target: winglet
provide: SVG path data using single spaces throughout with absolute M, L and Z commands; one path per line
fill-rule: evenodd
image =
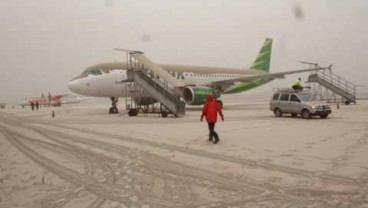
M 331 64 L 326 68 L 329 69 L 331 72 L 333 64 Z
M 113 50 L 125 52 L 130 54 L 137 53 L 143 54 L 143 52 L 141 51 L 133 50 L 118 48 L 116 48 Z

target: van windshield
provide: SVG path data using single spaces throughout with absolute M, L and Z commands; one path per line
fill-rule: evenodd
M 299 93 L 301 94 L 298 94 L 300 99 L 303 101 L 309 101 L 309 100 L 311 96 L 311 94 L 303 93 Z
M 320 97 L 316 95 L 311 93 L 299 93 L 298 95 L 302 101 L 316 101 L 320 100 L 317 98 Z

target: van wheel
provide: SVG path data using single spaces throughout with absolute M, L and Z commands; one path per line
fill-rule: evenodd
M 130 109 L 128 112 L 128 115 L 131 117 L 135 116 L 135 112 L 134 109 Z
M 304 109 L 301 114 L 302 118 L 307 119 L 309 119 L 311 116 L 310 112 L 308 111 L 310 110 Z
M 282 112 L 279 108 L 276 108 L 274 111 L 274 115 L 277 117 L 281 117 L 283 113 Z
M 320 115 L 320 118 L 324 119 L 328 117 L 328 114 L 323 114 L 325 115 Z
M 139 109 L 133 109 L 133 116 L 137 116 L 138 114 Z

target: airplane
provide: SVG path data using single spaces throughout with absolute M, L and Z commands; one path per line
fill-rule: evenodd
M 54 95 L 52 95 L 49 91 L 48 96 L 46 96 L 42 93 L 40 97 L 31 97 L 22 99 L 21 106 L 23 109 L 25 106 L 29 106 L 33 103 L 34 104 L 38 103 L 41 106 L 60 106 L 63 104 L 79 103 L 83 100 L 78 97 L 72 96 L 68 94 Z
M 265 84 L 277 78 L 284 78 L 285 75 L 327 69 L 332 66 L 326 67 L 321 67 L 317 66 L 313 68 L 288 71 L 269 73 L 272 47 L 272 39 L 266 38 L 254 62 L 249 69 L 245 69 L 218 67 L 195 66 L 183 65 L 159 64 L 157 65 L 177 79 L 182 81 L 185 85 L 180 88 L 179 96 L 189 105 L 203 105 L 208 94 L 216 94 L 215 98 L 217 99 L 221 107 L 224 105 L 220 99 L 221 94 L 230 94 L 243 92 Z M 82 72 L 82 74 L 72 79 L 68 84 L 69 89 L 75 93 L 87 96 L 102 97 L 106 97 L 110 98 L 112 103 L 108 113 L 119 113 L 116 104 L 119 97 L 130 97 L 131 95 L 126 89 L 127 85 L 122 83 L 132 83 L 135 82 L 128 77 L 128 64 L 124 62 L 100 63 L 89 67 Z M 153 99 L 144 99 L 152 102 L 156 101 Z M 146 93 L 145 98 L 151 98 Z M 127 51 L 122 49 L 116 49 L 118 50 Z

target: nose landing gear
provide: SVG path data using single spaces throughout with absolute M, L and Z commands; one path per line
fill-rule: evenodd
M 110 107 L 109 112 L 109 114 L 118 114 L 119 112 L 117 106 L 116 108 L 117 101 L 118 103 L 118 98 L 116 97 L 110 97 L 110 98 L 112 102 L 112 107 Z

